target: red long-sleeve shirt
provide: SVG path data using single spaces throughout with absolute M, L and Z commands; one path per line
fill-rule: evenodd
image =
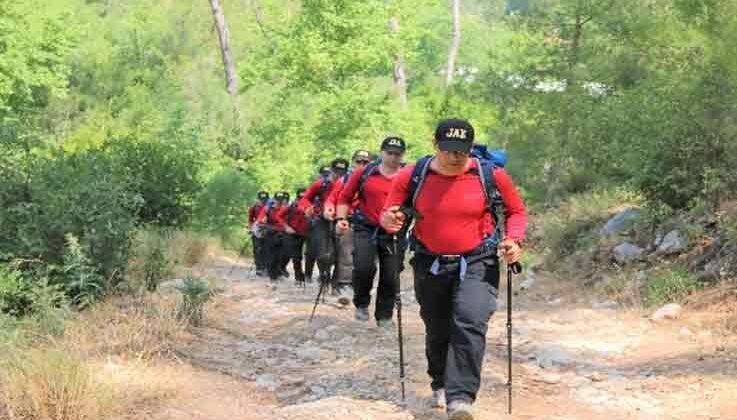
M 334 186 L 328 198 L 327 203 L 337 207 L 340 203 L 340 197 L 347 184 L 348 183 L 344 183 L 344 178 L 342 177 L 336 181 Z M 358 208 L 359 202 L 358 197 L 354 197 L 354 199 L 347 203 L 346 203 L 349 207 L 349 214 L 353 213 L 354 209 Z M 355 174 L 355 170 L 353 173 Z
M 254 224 L 257 220 L 259 214 L 261 210 L 264 206 L 260 201 L 249 208 L 248 217 L 248 224 L 249 228 L 252 228 Z
M 297 235 L 304 236 L 308 234 L 309 228 L 309 221 L 303 211 L 299 208 L 298 203 L 292 203 L 290 206 L 286 207 L 286 211 L 284 217 L 285 223 L 294 230 Z
M 476 172 L 477 165 L 475 160 L 471 160 L 465 173 L 455 176 L 446 176 L 429 169 L 414 207 L 423 217 L 415 221 L 414 235 L 427 249 L 436 254 L 449 255 L 466 254 L 480 245 L 484 238 L 493 232 L 494 224 L 489 212 L 487 201 L 480 178 Z M 528 221 L 525 206 L 513 182 L 504 169 L 496 168 L 493 174 L 496 186 L 505 205 L 506 238 L 523 241 Z M 410 165 L 402 170 L 394 180 L 390 194 L 385 203 L 384 210 L 394 206 L 401 205 L 408 199 L 410 180 L 415 165 Z
M 259 214 L 258 218 L 258 222 L 266 224 L 276 231 L 280 232 L 284 230 L 286 215 L 287 206 L 280 206 L 274 205 L 271 209 L 271 216 L 268 215 L 269 207 L 264 205 Z
M 355 206 L 363 213 L 372 225 L 379 226 L 384 205 L 392 187 L 392 182 L 397 174 L 390 177 L 383 175 L 377 167 L 366 180 L 359 195 L 359 186 L 360 180 L 367 167 L 355 170 L 341 192 L 338 200 L 338 204 L 343 205 Z
M 330 193 L 327 198 L 326 203 L 334 206 L 337 206 L 340 194 L 344 187 L 344 179 L 345 178 L 341 177 L 335 181 Z
M 319 178 L 310 185 L 299 202 L 299 207 L 304 211 L 311 207 L 314 207 L 314 214 L 319 216 L 322 212 L 324 204 L 335 186 L 335 182 L 329 182 L 323 187 L 324 182 L 322 178 Z

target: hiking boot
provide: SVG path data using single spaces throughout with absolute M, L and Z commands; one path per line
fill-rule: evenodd
M 377 320 L 377 327 L 385 331 L 393 331 L 394 327 L 394 323 L 392 319 L 384 319 L 380 320 Z
M 448 404 L 447 408 L 448 420 L 474 420 L 472 412 L 472 405 L 464 401 L 460 400 L 461 401 L 453 401 Z
M 443 388 L 439 388 L 441 389 L 433 390 L 432 395 L 432 407 L 435 408 L 445 408 L 446 406 L 445 389 Z
M 360 308 L 356 308 L 355 315 L 355 319 L 361 321 L 368 321 L 369 319 L 369 312 L 367 307 L 358 307 Z
M 353 291 L 351 286 L 342 286 L 338 288 L 338 303 L 342 305 L 349 305 L 353 297 Z

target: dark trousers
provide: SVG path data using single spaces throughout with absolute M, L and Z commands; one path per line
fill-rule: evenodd
M 353 277 L 354 297 L 353 302 L 356 307 L 368 307 L 371 299 L 370 295 L 376 274 L 378 260 L 379 279 L 376 297 L 375 319 L 380 320 L 391 319 L 397 295 L 399 291 L 399 273 L 403 268 L 404 246 L 398 246 L 398 256 L 394 255 L 392 250 L 393 246 L 391 236 L 385 233 L 375 233 L 376 229 L 368 229 L 359 225 L 355 225 L 353 235 L 354 246 L 353 255 Z
M 285 241 L 286 235 L 282 232 L 269 232 L 265 238 L 267 262 L 267 267 L 270 279 L 273 281 L 277 280 L 284 270 L 286 257 L 285 258 L 286 252 Z
M 266 269 L 265 257 L 265 253 L 264 238 L 258 238 L 254 235 L 251 236 L 253 245 L 254 260 L 256 267 L 256 269 L 260 271 Z
M 311 251 L 309 246 L 310 242 L 309 236 L 305 238 L 306 245 L 304 254 L 305 266 L 305 273 L 306 279 L 311 280 L 314 269 L 316 262 L 315 258 Z
M 320 281 L 331 281 L 332 278 L 331 271 L 334 264 L 334 243 L 332 231 L 332 226 L 330 221 L 321 218 L 314 221 L 311 227 L 308 246 L 312 257 L 316 262 L 320 273 Z
M 498 257 L 494 255 L 469 263 L 464 280 L 460 281 L 460 269 L 458 263 L 453 270 L 440 270 L 437 276 L 430 272 L 435 257 L 417 253 L 413 261 L 416 297 L 420 306 L 420 314 L 425 325 L 426 335 L 426 355 L 428 362 L 428 374 L 432 377 L 432 389 L 445 388 L 447 401 L 463 400 L 471 403 L 475 401 L 480 385 L 482 367 L 486 344 L 486 336 L 489 319 L 496 309 L 496 299 L 498 294 L 499 270 Z
M 305 282 L 305 277 L 302 266 L 302 259 L 305 237 L 295 234 L 288 234 L 286 237 L 286 264 L 288 265 L 289 261 L 292 262 L 295 279 L 298 282 Z

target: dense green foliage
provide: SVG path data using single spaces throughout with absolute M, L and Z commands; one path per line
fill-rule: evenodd
M 467 117 L 476 125 L 479 141 L 510 151 L 510 169 L 531 204 L 553 204 L 573 193 L 620 185 L 643 194 L 658 205 L 680 208 L 696 204 L 712 208 L 737 190 L 737 52 L 730 42 L 737 38 L 737 0 L 597 0 L 463 1 L 461 45 L 453 84 L 445 85 L 445 68 L 451 40 L 452 22 L 447 2 L 435 0 L 263 0 L 223 1 L 238 71 L 240 115 L 236 115 L 224 87 L 222 62 L 208 2 L 117 0 L 0 0 L 0 263 L 15 261 L 25 275 L 63 285 L 73 302 L 83 304 L 124 279 L 134 231 L 142 226 L 187 227 L 230 236 L 245 224 L 245 210 L 259 188 L 292 190 L 311 181 L 318 166 L 338 155 L 346 157 L 357 147 L 375 149 L 382 136 L 398 133 L 409 141 L 411 159 L 430 151 L 433 125 L 440 117 Z M 400 57 L 407 75 L 407 104 L 401 103 L 394 83 L 394 65 Z M 5 273 L 7 295 L 12 308 L 17 279 Z M 398 31 L 388 24 L 396 18 Z

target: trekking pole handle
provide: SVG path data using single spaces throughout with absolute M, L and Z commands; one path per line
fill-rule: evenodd
M 520 262 L 515 262 L 510 265 L 510 267 L 511 271 L 515 274 L 520 274 L 523 270 L 523 268 Z

